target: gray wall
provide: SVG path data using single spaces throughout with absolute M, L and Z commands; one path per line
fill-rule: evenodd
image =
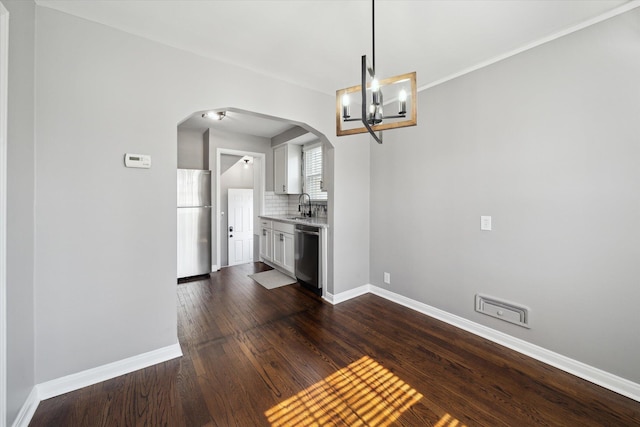
M 43 382 L 176 343 L 176 214 L 175 209 L 176 125 L 195 111 L 232 107 L 306 123 L 331 138 L 334 128 L 334 98 L 153 42 L 42 7 L 37 7 L 36 80 L 36 237 L 35 294 L 36 314 L 36 382 Z M 356 138 L 333 150 L 335 180 L 346 184 L 335 191 L 338 199 L 328 210 L 345 235 L 334 235 L 334 244 L 357 254 L 354 265 L 347 257 L 336 259 L 335 280 L 344 288 L 367 284 L 368 264 L 361 260 L 367 251 L 366 241 L 351 241 L 350 212 L 361 207 L 362 197 L 349 198 L 356 190 L 368 195 L 368 167 L 352 168 L 352 164 L 366 162 Z M 123 168 L 124 152 L 151 154 L 153 167 L 149 171 Z M 270 186 L 271 158 L 267 156 L 267 190 Z M 71 162 L 70 153 L 92 161 Z
M 205 141 L 205 138 L 202 132 L 198 130 L 178 128 L 177 155 L 178 168 L 185 169 L 209 169 L 208 161 L 208 151 L 206 148 L 208 141 Z M 207 157 L 205 162 L 205 152 L 207 153 Z
M 371 148 L 371 283 L 501 331 L 636 382 L 640 382 L 640 335 L 636 330 L 639 323 L 640 231 L 640 139 L 640 10 L 609 20 L 419 94 L 419 126 L 385 133 L 385 144 Z M 524 304 L 531 309 L 532 325 L 530 331 L 473 312 L 474 296 L 478 292 Z M 480 231 L 480 215 L 493 216 L 493 232 Z M 383 284 L 383 271 L 391 272 L 391 286 Z
M 2 2 L 10 13 L 8 103 L 7 198 L 7 400 L 7 425 L 11 425 L 22 405 L 35 383 L 34 374 L 34 180 L 34 51 L 35 29 L 35 5 L 29 1 L 4 1 Z
M 374 150 L 378 144 L 371 141 L 368 135 L 361 134 L 342 138 L 339 142 L 339 154 L 337 148 L 333 153 L 329 152 L 328 159 L 334 154 L 334 180 L 327 183 L 329 192 L 333 191 L 333 202 L 336 214 L 332 216 L 331 201 L 329 201 L 329 220 L 332 225 L 329 229 L 329 240 L 333 239 L 333 275 L 335 282 L 329 283 L 328 290 L 335 295 L 368 283 L 369 274 L 370 209 L 378 209 L 377 205 L 371 205 L 370 198 L 369 181 L 370 169 L 369 164 L 370 150 Z

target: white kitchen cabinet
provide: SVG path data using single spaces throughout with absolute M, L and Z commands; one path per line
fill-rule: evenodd
M 284 259 L 284 253 L 283 234 L 285 233 L 276 232 L 275 235 L 273 255 L 273 262 L 277 264 L 282 266 Z
M 265 220 L 261 220 L 260 249 L 260 257 L 268 261 L 273 261 L 273 236 L 272 221 Z
M 295 267 L 294 228 L 293 224 L 279 222 L 275 221 L 273 224 L 273 234 L 272 238 L 273 242 L 273 263 L 293 274 L 295 273 Z
M 302 194 L 302 178 L 301 169 L 302 149 L 301 145 L 285 144 L 274 149 L 274 191 L 278 194 Z
M 294 245 L 293 234 L 285 233 L 279 233 L 278 239 L 280 239 L 277 246 L 281 247 L 280 252 L 282 256 L 281 260 L 279 263 L 281 267 L 293 273 L 295 272 L 295 251 L 293 245 Z
M 275 266 L 284 271 L 286 271 L 293 276 L 295 272 L 294 224 L 275 220 L 261 219 L 260 224 L 261 231 L 260 234 L 260 256 L 262 260 Z
M 263 259 L 268 260 L 273 260 L 273 230 L 264 228 L 262 230 L 262 234 L 260 237 L 260 255 Z

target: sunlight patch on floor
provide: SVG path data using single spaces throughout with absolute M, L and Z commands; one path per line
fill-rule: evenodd
M 364 357 L 268 410 L 264 413 L 273 427 L 286 426 L 342 425 L 357 426 L 388 426 L 400 417 L 403 412 L 420 400 L 423 396 L 368 356 Z
M 435 427 L 466 427 L 466 425 L 460 422 L 460 421 L 453 417 L 449 414 L 445 414 L 434 426 Z

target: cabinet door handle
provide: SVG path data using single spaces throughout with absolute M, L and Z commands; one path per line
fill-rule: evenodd
M 283 187 L 283 192 L 286 192 L 286 189 L 284 183 L 282 187 Z
M 266 236 L 266 229 L 263 229 L 262 231 L 262 235 L 265 236 Z
M 282 233 L 280 233 L 280 241 L 284 241 L 284 237 Z

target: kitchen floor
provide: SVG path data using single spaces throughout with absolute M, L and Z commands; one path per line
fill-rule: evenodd
M 407 426 L 515 426 L 538 425 L 623 426 L 640 425 L 640 403 L 626 398 L 493 343 L 373 295 L 367 295 L 333 306 L 296 284 L 268 290 L 248 277 L 251 273 L 271 269 L 260 262 L 222 269 L 208 279 L 178 285 L 178 329 L 183 357 L 41 402 L 30 426 L 131 426 L 135 425 L 206 426 L 402 425 Z

